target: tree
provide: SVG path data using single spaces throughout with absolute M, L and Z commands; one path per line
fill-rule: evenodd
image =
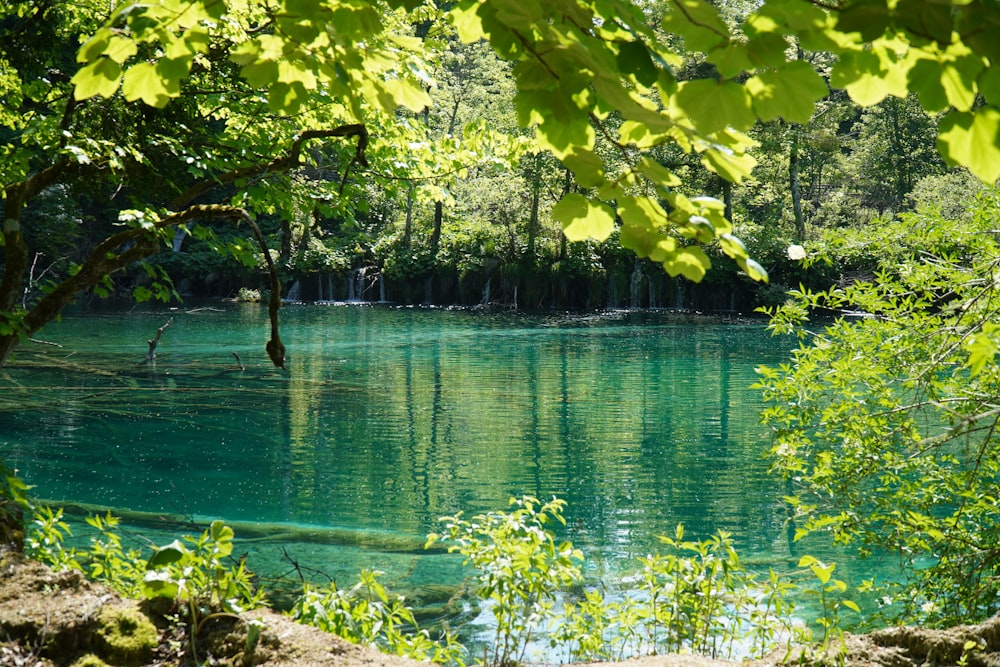
M 6 318 L 0 337 L 0 362 L 5 361 L 20 337 L 32 334 L 75 293 L 155 251 L 172 227 L 196 218 L 186 207 L 220 186 L 226 193 L 229 219 L 251 220 L 242 205 L 251 189 L 267 198 L 280 196 L 273 173 L 297 168 L 306 158 L 301 142 L 355 136 L 357 148 L 343 152 L 344 173 L 363 162 L 370 130 L 393 125 L 399 107 L 418 113 L 430 102 L 424 46 L 412 26 L 437 18 L 433 9 L 416 1 L 174 0 L 121 5 L 107 17 L 102 4 L 47 2 L 6 5 L 3 89 L 7 94 L 5 166 L 5 260 L 0 307 Z M 735 35 L 716 7 L 703 0 L 671 0 L 664 8 L 618 0 L 561 0 L 553 5 L 519 0 L 460 0 L 445 13 L 464 43 L 487 40 L 497 54 L 513 63 L 518 121 L 573 174 L 580 190 L 566 193 L 551 211 L 569 239 L 603 241 L 617 229 L 623 246 L 662 265 L 671 274 L 699 280 L 712 263 L 700 245 L 715 243 L 754 279 L 767 277 L 732 232 L 722 201 L 681 195 L 678 175 L 649 156 L 652 149 L 671 144 L 729 182 L 744 180 L 754 165 L 753 142 L 745 133 L 758 121 L 808 122 L 816 103 L 828 94 L 825 81 L 790 45 L 838 56 L 829 80 L 863 106 L 916 92 L 925 109 L 944 112 L 938 143 L 945 158 L 992 182 L 1000 173 L 1000 148 L 993 141 L 1000 119 L 993 41 L 983 34 L 1000 16 L 987 2 L 947 4 L 866 0 L 831 7 L 802 0 L 771 0 L 758 6 Z M 136 200 L 142 213 L 123 216 L 131 228 L 98 247 L 104 255 L 68 281 L 51 308 L 17 305 L 31 257 L 20 218 L 24 207 L 51 186 L 94 179 Z M 685 81 L 674 75 L 683 58 L 650 27 L 655 23 L 703 57 L 707 66 Z M 23 46 L 43 40 L 52 33 L 62 66 L 52 68 Z M 65 52 L 77 34 L 89 35 L 71 64 Z M 58 72 L 47 87 L 24 74 L 32 70 Z
M 773 323 L 778 331 L 796 331 L 804 340 L 787 366 L 761 369 L 761 385 L 769 402 L 763 418 L 773 429 L 774 469 L 789 480 L 799 537 L 811 532 L 829 533 L 837 543 L 855 545 L 864 556 L 899 562 L 899 580 L 881 583 L 883 599 L 894 601 L 885 612 L 911 622 L 949 624 L 985 618 L 1000 611 L 1000 524 L 996 512 L 996 482 L 1000 469 L 1000 407 L 1000 368 L 994 359 L 1000 348 L 1000 296 L 995 278 L 1000 251 L 994 229 L 1000 210 L 1000 191 L 990 188 L 977 196 L 965 220 L 947 220 L 931 207 L 905 214 L 877 230 L 838 234 L 840 247 L 829 251 L 832 259 L 862 252 L 876 269 L 873 279 L 818 293 L 796 291 L 790 303 L 777 311 Z M 830 324 L 806 322 L 809 312 L 820 308 L 838 315 Z
M 111 274 L 162 251 L 180 226 L 205 237 L 211 231 L 193 228 L 195 223 L 219 218 L 252 226 L 272 277 L 270 305 L 272 335 L 267 347 L 272 361 L 281 367 L 285 355 L 276 322 L 281 288 L 264 238 L 256 228 L 251 212 L 291 206 L 286 174 L 314 156 L 308 149 L 318 143 L 353 139 L 350 145 L 339 145 L 342 180 L 315 185 L 308 196 L 321 201 L 324 191 L 340 194 L 354 166 L 367 166 L 368 132 L 345 108 L 331 100 L 329 87 L 321 91 L 308 84 L 254 88 L 253 76 L 271 77 L 268 67 L 295 67 L 293 60 L 257 64 L 244 80 L 237 77 L 238 48 L 260 24 L 272 20 L 262 6 L 172 3 L 138 7 L 125 5 L 109 17 L 101 14 L 101 4 L 53 2 L 6 5 L 3 24 L 16 39 L 5 39 L 5 80 L 17 112 L 5 115 L 8 141 L 3 171 L 5 204 L 3 281 L 0 285 L 0 362 L 6 361 L 19 340 L 36 332 L 81 291 L 101 284 Z M 73 259 L 78 263 L 34 303 L 18 304 L 31 257 L 21 222 L 27 205 L 55 186 L 80 188 L 84 184 L 113 198 L 125 229 L 113 229 L 91 251 Z M 364 53 L 355 53 L 357 85 L 392 113 L 403 102 L 420 109 L 426 101 L 419 58 L 405 47 L 419 47 L 419 42 L 389 30 L 383 40 L 371 39 Z M 355 31 L 341 38 L 349 41 L 363 32 L 362 23 L 376 17 L 371 7 L 357 13 Z M 74 58 L 83 64 L 71 79 L 67 76 L 80 33 L 93 35 Z M 399 67 L 413 65 L 404 76 L 385 77 L 387 62 Z M 255 262 L 244 246 L 237 243 L 227 250 Z M 36 78 L 51 77 L 52 86 L 37 86 Z M 146 299 L 153 293 L 143 286 L 135 295 Z M 23 48 L 34 43 L 50 45 L 50 50 Z M 295 35 L 296 25 L 276 22 Z M 134 62 L 123 74 L 122 63 Z

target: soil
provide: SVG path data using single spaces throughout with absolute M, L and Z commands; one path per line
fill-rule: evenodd
M 243 615 L 207 619 L 193 644 L 180 625 L 169 621 L 169 610 L 124 600 L 105 587 L 86 580 L 81 573 L 70 571 L 57 573 L 12 551 L 0 556 L 0 666 L 39 667 L 70 665 L 93 667 L 105 664 L 142 667 L 202 664 L 241 666 L 301 667 L 414 667 L 420 663 L 352 644 L 269 611 L 257 610 Z M 901 627 L 846 638 L 845 667 L 929 667 L 960 664 L 963 660 L 971 667 L 1000 667 L 1000 616 L 980 625 L 941 630 Z M 726 667 L 738 664 L 689 655 L 666 655 L 634 659 L 618 665 L 591 665 L 587 667 Z M 137 638 L 131 645 L 112 647 L 111 618 Z M 788 660 L 784 654 L 745 664 L 749 667 L 773 667 Z M 975 651 L 964 650 L 970 640 L 979 647 Z M 250 628 L 261 628 L 256 640 L 250 640 L 256 632 Z M 153 638 L 144 646 L 142 636 Z M 149 629 L 146 636 L 138 627 Z

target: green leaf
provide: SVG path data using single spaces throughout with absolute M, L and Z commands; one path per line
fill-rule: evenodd
M 137 53 L 138 49 L 134 40 L 116 35 L 114 35 L 109 41 L 103 53 L 116 62 L 120 64 L 125 62 L 129 58 Z M 81 49 L 81 55 L 84 50 Z
M 704 166 L 730 182 L 737 183 L 749 177 L 757 162 L 753 156 L 745 153 L 738 153 L 725 146 L 712 146 L 702 154 L 702 162 Z
M 721 18 L 717 9 L 704 0 L 672 0 L 670 9 L 664 17 L 662 26 L 665 31 L 675 33 L 684 37 L 686 46 L 691 50 L 708 53 L 728 41 L 730 36 L 727 25 Z
M 399 79 L 389 79 L 383 84 L 388 95 L 387 103 L 382 107 L 388 112 L 393 113 L 401 106 L 418 113 L 431 104 L 430 96 L 422 87 L 412 82 Z
M 687 246 L 678 249 L 674 255 L 664 261 L 662 265 L 669 275 L 674 277 L 680 274 L 694 282 L 700 282 L 711 265 L 709 258 L 699 246 Z
M 592 201 L 580 194 L 571 193 L 566 195 L 556 204 L 551 213 L 553 219 L 561 223 L 566 238 L 571 241 L 579 241 L 591 239 L 602 241 L 606 240 L 614 230 L 614 213 L 607 205 Z
M 578 184 L 585 188 L 597 187 L 605 182 L 604 169 L 604 164 L 600 157 L 592 150 L 576 148 L 562 159 L 563 164 L 573 172 Z
M 878 103 L 890 94 L 899 97 L 905 97 L 908 90 L 905 70 L 894 62 L 895 56 L 883 47 L 864 51 L 850 51 L 842 55 L 831 73 L 831 86 L 845 89 L 853 100 L 863 106 L 870 106 Z
M 82 68 L 72 77 L 71 82 L 74 86 L 74 97 L 77 101 L 88 99 L 95 96 L 109 98 L 117 92 L 121 76 L 121 66 L 110 58 L 103 57 Z
M 681 186 L 681 179 L 671 171 L 650 157 L 642 157 L 637 167 L 638 171 L 648 178 L 651 181 L 661 187 L 666 188 Z
M 596 133 L 584 113 L 570 120 L 561 121 L 549 115 L 536 129 L 536 136 L 540 144 L 554 153 L 558 158 L 563 159 L 577 149 L 593 150 L 596 142 Z
M 180 91 L 179 82 L 168 80 L 164 78 L 153 63 L 143 62 L 135 64 L 126 71 L 122 85 L 122 93 L 128 101 L 140 99 L 150 106 L 157 108 L 164 108 L 172 97 L 178 96 Z
M 622 74 L 633 76 L 637 82 L 647 87 L 651 87 L 657 82 L 658 74 L 646 45 L 639 41 L 619 43 L 617 58 L 618 67 Z
M 147 569 L 155 569 L 180 561 L 188 551 L 179 541 L 175 540 L 169 544 L 155 549 L 153 553 L 147 562 Z
M 671 100 L 672 115 L 688 118 L 700 133 L 707 135 L 731 127 L 741 131 L 753 125 L 756 120 L 750 96 L 744 87 L 734 82 L 719 82 L 707 79 L 680 82 L 677 92 Z
M 917 94 L 923 108 L 930 112 L 938 112 L 948 107 L 948 96 L 942 83 L 940 64 L 938 61 L 924 58 L 918 60 L 909 71 L 907 77 L 910 89 Z
M 161 597 L 166 598 L 176 598 L 180 591 L 179 584 L 166 573 L 152 572 L 147 572 L 142 582 L 141 588 L 143 597 L 150 599 Z
M 780 117 L 789 122 L 806 124 L 811 118 L 817 101 L 826 97 L 829 92 L 825 82 L 809 63 L 799 60 L 788 63 L 779 69 L 762 72 L 750 78 L 745 85 L 753 100 L 753 106 L 760 120 L 765 122 Z
M 753 64 L 759 67 L 777 67 L 786 61 L 785 54 L 788 48 L 788 43 L 785 37 L 780 33 L 767 32 L 751 38 L 747 44 L 747 54 Z
M 509 27 L 520 30 L 531 30 L 533 25 L 544 17 L 544 13 L 538 0 L 491 0 L 497 19 Z
M 76 62 L 82 64 L 91 62 L 103 55 L 107 52 L 108 46 L 114 38 L 114 34 L 111 28 L 105 27 L 98 30 L 79 50 L 76 57 Z
M 837 16 L 837 30 L 847 33 L 858 32 L 864 41 L 873 41 L 883 35 L 890 24 L 890 13 L 886 0 L 855 0 L 842 7 Z
M 949 103 L 959 111 L 970 111 L 976 98 L 975 79 L 984 68 L 982 57 L 970 53 L 941 64 L 940 80 Z
M 970 354 L 965 366 L 970 367 L 972 375 L 978 375 L 987 363 L 991 363 L 1000 349 L 997 342 L 996 334 L 1000 329 L 1000 325 L 986 322 L 981 330 L 965 341 L 964 348 Z
M 750 258 L 740 258 L 736 258 L 737 263 L 743 270 L 749 278 L 757 282 L 769 283 L 769 278 L 767 271 L 756 261 Z
M 893 17 L 897 26 L 901 26 L 914 35 L 946 45 L 951 42 L 953 24 L 951 4 L 925 0 L 898 0 L 893 12 Z
M 938 146 L 941 153 L 949 162 L 965 166 L 982 181 L 990 184 L 995 183 L 1000 175 L 1000 112 L 993 106 L 982 106 L 975 113 L 954 111 L 946 115 L 939 124 Z
M 1000 67 L 989 67 L 980 75 L 978 83 L 979 90 L 990 104 L 996 107 L 1000 107 Z

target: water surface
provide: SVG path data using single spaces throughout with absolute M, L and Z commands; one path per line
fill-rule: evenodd
M 44 498 L 205 520 L 268 524 L 239 545 L 263 575 L 348 579 L 362 567 L 379 567 L 392 588 L 460 581 L 463 572 L 454 557 L 416 549 L 443 515 L 504 509 L 510 496 L 560 497 L 568 502 L 566 535 L 586 550 L 590 576 L 614 579 L 682 521 L 691 537 L 707 537 L 720 528 L 733 533 L 745 557 L 771 561 L 789 558 L 780 486 L 766 475 L 767 435 L 758 424 L 759 396 L 751 387 L 756 365 L 784 360 L 789 343 L 772 338 L 762 325 L 699 320 L 668 313 L 524 314 L 343 306 L 288 306 L 281 311 L 288 370 L 272 368 L 263 350 L 268 331 L 265 309 L 255 304 L 217 304 L 202 309 L 75 310 L 37 336 L 54 345 L 25 344 L 13 366 L 0 370 L 0 454 Z M 141 365 L 149 338 L 172 316 L 158 346 L 155 366 Z

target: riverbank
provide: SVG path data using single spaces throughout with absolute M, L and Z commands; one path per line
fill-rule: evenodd
M 126 665 L 138 667 L 171 667 L 194 664 L 284 667 L 414 667 L 420 663 L 350 643 L 265 609 L 238 615 L 205 620 L 193 643 L 184 628 L 169 621 L 169 610 L 120 598 L 106 587 L 86 580 L 78 571 L 56 573 L 41 564 L 24 559 L 20 554 L 8 553 L 0 557 L 0 665 L 23 667 Z M 1000 617 L 981 624 L 938 631 L 904 626 L 846 638 L 844 662 L 845 667 L 928 667 L 963 664 L 973 667 L 1000 666 Z M 687 655 L 665 655 L 633 659 L 621 664 L 631 667 L 727 667 L 737 663 Z M 801 661 L 777 653 L 767 659 L 744 663 L 749 667 L 769 667 Z

